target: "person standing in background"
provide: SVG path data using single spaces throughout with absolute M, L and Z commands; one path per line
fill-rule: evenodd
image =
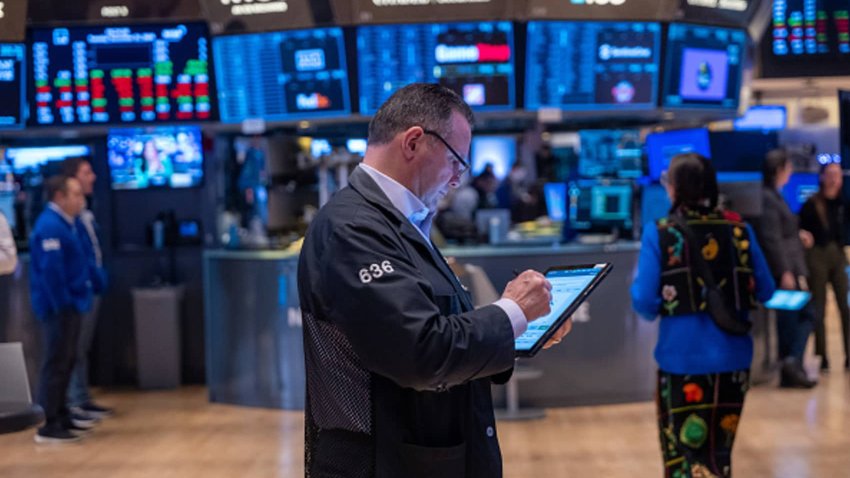
M 845 360 L 844 367 L 850 371 L 850 307 L 848 307 L 848 278 L 846 270 L 848 265 L 843 248 L 845 243 L 844 232 L 844 206 L 840 196 L 843 185 L 843 171 L 840 163 L 828 163 L 821 168 L 819 181 L 820 190 L 804 204 L 800 213 L 801 238 L 806 249 L 806 259 L 810 274 L 810 283 L 815 311 L 815 353 L 822 358 L 820 367 L 823 372 L 830 368 L 826 346 L 826 333 L 825 322 L 827 287 L 828 282 L 832 285 L 840 315 L 844 344 Z
M 763 167 L 762 214 L 754 224 L 756 233 L 775 281 L 782 290 L 808 290 L 807 281 L 808 271 L 805 260 L 804 248 L 800 239 L 798 219 L 789 208 L 780 192 L 788 182 L 793 172 L 793 165 L 784 150 L 774 150 L 767 154 Z M 813 328 L 814 318 L 813 306 L 809 303 L 802 310 L 775 310 L 778 342 L 778 356 L 782 363 L 780 387 L 793 388 L 812 388 L 817 382 L 809 379 L 803 367 L 803 357 L 808 338 Z
M 4 275 L 13 273 L 17 266 L 17 251 L 14 238 L 10 227 L 5 216 L 0 211 L 0 275 Z
M 88 355 L 91 348 L 96 327 L 101 295 L 104 291 L 107 283 L 99 237 L 99 229 L 93 212 L 86 206 L 79 215 L 79 222 L 82 226 L 80 233 L 81 242 L 88 259 L 92 274 L 91 280 L 94 297 L 92 303 L 91 310 L 82 316 L 76 359 L 72 373 L 67 397 L 68 405 L 74 413 L 99 419 L 110 415 L 114 412 L 106 407 L 94 403 L 89 390 L 88 369 Z M 67 158 L 62 165 L 63 175 L 77 179 L 81 186 L 84 196 L 90 200 L 97 177 L 93 171 L 90 163 L 85 158 Z
M 90 310 L 92 298 L 91 268 L 81 240 L 80 222 L 76 219 L 85 206 L 85 198 L 78 180 L 59 175 L 49 178 L 46 182 L 48 205 L 38 218 L 30 237 L 30 285 L 32 305 L 44 337 L 44 354 L 38 386 L 37 401 L 45 411 L 45 422 L 35 435 L 36 443 L 61 443 L 77 441 L 85 430 L 94 426 L 94 419 L 72 415 L 67 406 L 66 395 L 75 359 L 82 316 Z

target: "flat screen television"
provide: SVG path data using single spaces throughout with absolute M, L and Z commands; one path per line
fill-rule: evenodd
M 284 121 L 348 115 L 351 111 L 344 36 L 341 28 L 334 27 L 216 37 L 213 42 L 220 116 L 223 123 L 238 123 L 249 118 L 261 118 L 268 121 Z
M 30 124 L 42 126 L 179 122 L 194 122 L 212 119 L 212 97 L 209 69 L 207 27 L 203 22 L 164 25 L 146 24 L 123 26 L 32 28 L 31 33 L 32 83 L 30 87 Z
M 787 124 L 787 111 L 785 106 L 777 105 L 758 105 L 749 107 L 745 113 L 734 121 L 734 126 L 735 130 L 744 131 L 767 131 L 780 130 L 785 128 Z
M 107 141 L 112 190 L 129 190 L 153 188 L 189 188 L 201 185 L 203 180 L 203 146 L 200 128 L 187 126 L 183 127 L 157 128 L 148 130 L 140 129 L 116 129 L 110 130 Z
M 476 111 L 511 110 L 515 108 L 515 61 L 513 24 L 509 22 L 463 22 L 449 23 L 362 26 L 357 29 L 357 53 L 359 72 L 359 112 L 370 116 L 399 88 L 414 82 L 438 83 L 455 91 Z
M 506 177 L 516 160 L 517 154 L 517 142 L 516 137 L 510 136 L 491 136 L 477 136 L 473 137 L 471 145 L 471 174 L 475 176 L 481 173 L 489 165 L 498 179 L 502 180 Z
M 25 46 L 21 44 L 0 44 L 0 129 L 18 129 L 23 127 L 25 122 L 26 88 L 25 84 L 26 74 L 25 64 L 26 56 Z
M 67 158 L 78 157 L 91 157 L 92 151 L 88 145 L 62 145 L 60 146 L 41 146 L 11 147 L 6 149 L 5 154 L 6 163 L 10 165 L 14 174 L 19 175 L 30 173 L 39 173 L 46 176 L 59 171 L 59 164 Z
M 611 177 L 634 179 L 641 177 L 643 173 L 642 163 L 643 147 L 638 130 L 581 130 L 579 134 L 581 143 L 578 168 L 580 176 L 588 178 Z
M 646 148 L 650 179 L 656 181 L 660 180 L 662 173 L 667 170 L 673 157 L 679 154 L 694 152 L 710 158 L 712 154 L 711 150 L 708 130 L 704 128 L 676 130 L 649 134 L 646 138 Z
M 577 231 L 589 231 L 618 229 L 623 230 L 631 229 L 633 225 L 632 199 L 634 194 L 633 183 L 626 181 L 594 180 L 584 179 L 569 183 L 568 189 L 569 203 L 569 215 L 570 226 Z
M 648 22 L 598 22 L 532 21 L 528 23 L 525 89 L 525 109 L 557 108 L 565 110 L 650 109 L 656 107 L 660 59 L 661 27 L 659 23 Z
M 670 108 L 734 110 L 738 107 L 742 78 L 742 72 L 747 43 L 747 34 L 744 30 L 697 25 L 673 23 L 669 27 L 666 49 L 665 68 L 662 98 L 664 107 Z

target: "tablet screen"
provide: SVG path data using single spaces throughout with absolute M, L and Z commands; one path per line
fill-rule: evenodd
M 801 310 L 809 301 L 812 295 L 808 292 L 803 291 L 781 290 L 776 290 L 774 294 L 769 301 L 764 304 L 765 307 L 769 309 L 790 310 Z
M 555 270 L 547 272 L 546 277 L 552 285 L 552 301 L 550 305 L 551 309 L 550 313 L 530 323 L 526 331 L 515 340 L 515 351 L 527 351 L 532 349 L 536 343 L 569 308 L 580 297 L 582 293 L 604 269 L 604 264 L 595 267 L 575 269 Z

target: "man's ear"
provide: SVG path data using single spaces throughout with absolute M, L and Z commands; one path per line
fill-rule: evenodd
M 422 142 L 425 136 L 422 128 L 418 126 L 415 126 L 408 129 L 402 133 L 401 142 L 402 140 L 401 147 L 405 158 L 407 161 L 414 159 L 417 149 L 422 148 L 423 146 Z

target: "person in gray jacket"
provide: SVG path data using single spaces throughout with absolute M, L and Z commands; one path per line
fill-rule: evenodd
M 779 289 L 790 290 L 808 290 L 806 278 L 808 274 L 803 245 L 801 241 L 798 219 L 792 212 L 779 191 L 788 183 L 793 171 L 793 166 L 784 150 L 774 150 L 767 154 L 763 167 L 762 215 L 754 224 L 757 237 Z M 811 304 L 798 311 L 786 310 L 776 310 L 776 320 L 779 357 L 782 361 L 781 381 L 779 386 L 794 388 L 810 388 L 817 384 L 808 378 L 802 366 L 807 339 L 813 328 L 814 315 Z

